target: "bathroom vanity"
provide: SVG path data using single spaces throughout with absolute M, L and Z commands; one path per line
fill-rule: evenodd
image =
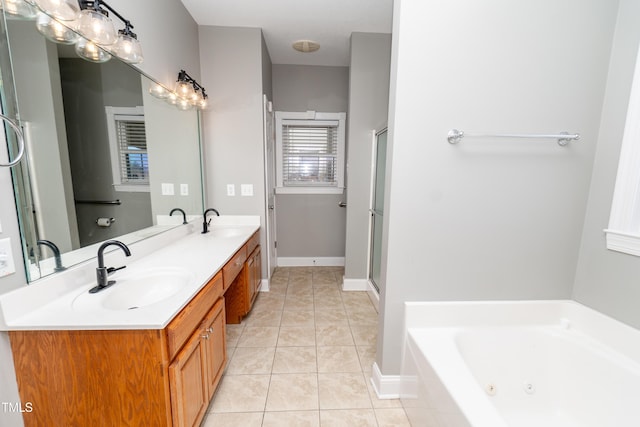
M 7 306 L 16 295 L 0 298 L 5 330 L 9 330 L 21 402 L 31 402 L 32 412 L 23 414 L 26 426 L 197 426 L 203 418 L 221 377 L 226 361 L 225 322 L 239 322 L 250 310 L 261 281 L 259 226 L 218 227 L 214 225 L 210 236 L 194 232 L 157 251 L 130 263 L 127 270 L 132 270 L 102 295 L 88 294 L 84 285 L 65 293 L 15 319 Z M 152 288 L 155 279 L 160 289 L 155 297 L 136 296 L 138 282 Z M 29 293 L 30 286 L 15 292 Z M 182 282 L 175 288 L 169 282 Z M 112 276 L 117 281 L 120 271 Z

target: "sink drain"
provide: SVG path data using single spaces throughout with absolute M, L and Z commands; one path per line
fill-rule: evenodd
M 131 306 L 133 307 L 129 307 L 128 310 L 132 310 L 140 308 L 137 306 Z

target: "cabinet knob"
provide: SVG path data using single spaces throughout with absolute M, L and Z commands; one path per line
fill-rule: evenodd
M 205 330 L 209 333 L 213 333 L 213 327 L 209 327 Z
M 205 339 L 209 339 L 209 335 L 207 334 L 203 334 L 205 335 L 201 335 L 201 338 Z

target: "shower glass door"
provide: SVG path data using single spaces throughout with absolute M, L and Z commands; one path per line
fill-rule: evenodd
M 382 253 L 382 232 L 384 209 L 384 192 L 387 138 L 387 130 L 386 128 L 376 134 L 374 149 L 375 153 L 373 181 L 373 192 L 371 212 L 371 233 L 369 275 L 369 280 L 375 288 L 378 293 L 380 292 L 381 261 Z

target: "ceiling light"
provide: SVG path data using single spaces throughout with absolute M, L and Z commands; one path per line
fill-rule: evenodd
M 182 110 L 186 110 L 192 107 L 195 107 L 200 110 L 205 109 L 208 104 L 206 90 L 197 81 L 187 74 L 184 70 L 180 70 L 174 94 L 175 98 L 169 96 L 166 101 L 175 105 Z
M 292 46 L 294 49 L 300 52 L 307 53 L 318 51 L 320 47 L 319 43 L 309 40 L 298 40 L 293 43 Z

